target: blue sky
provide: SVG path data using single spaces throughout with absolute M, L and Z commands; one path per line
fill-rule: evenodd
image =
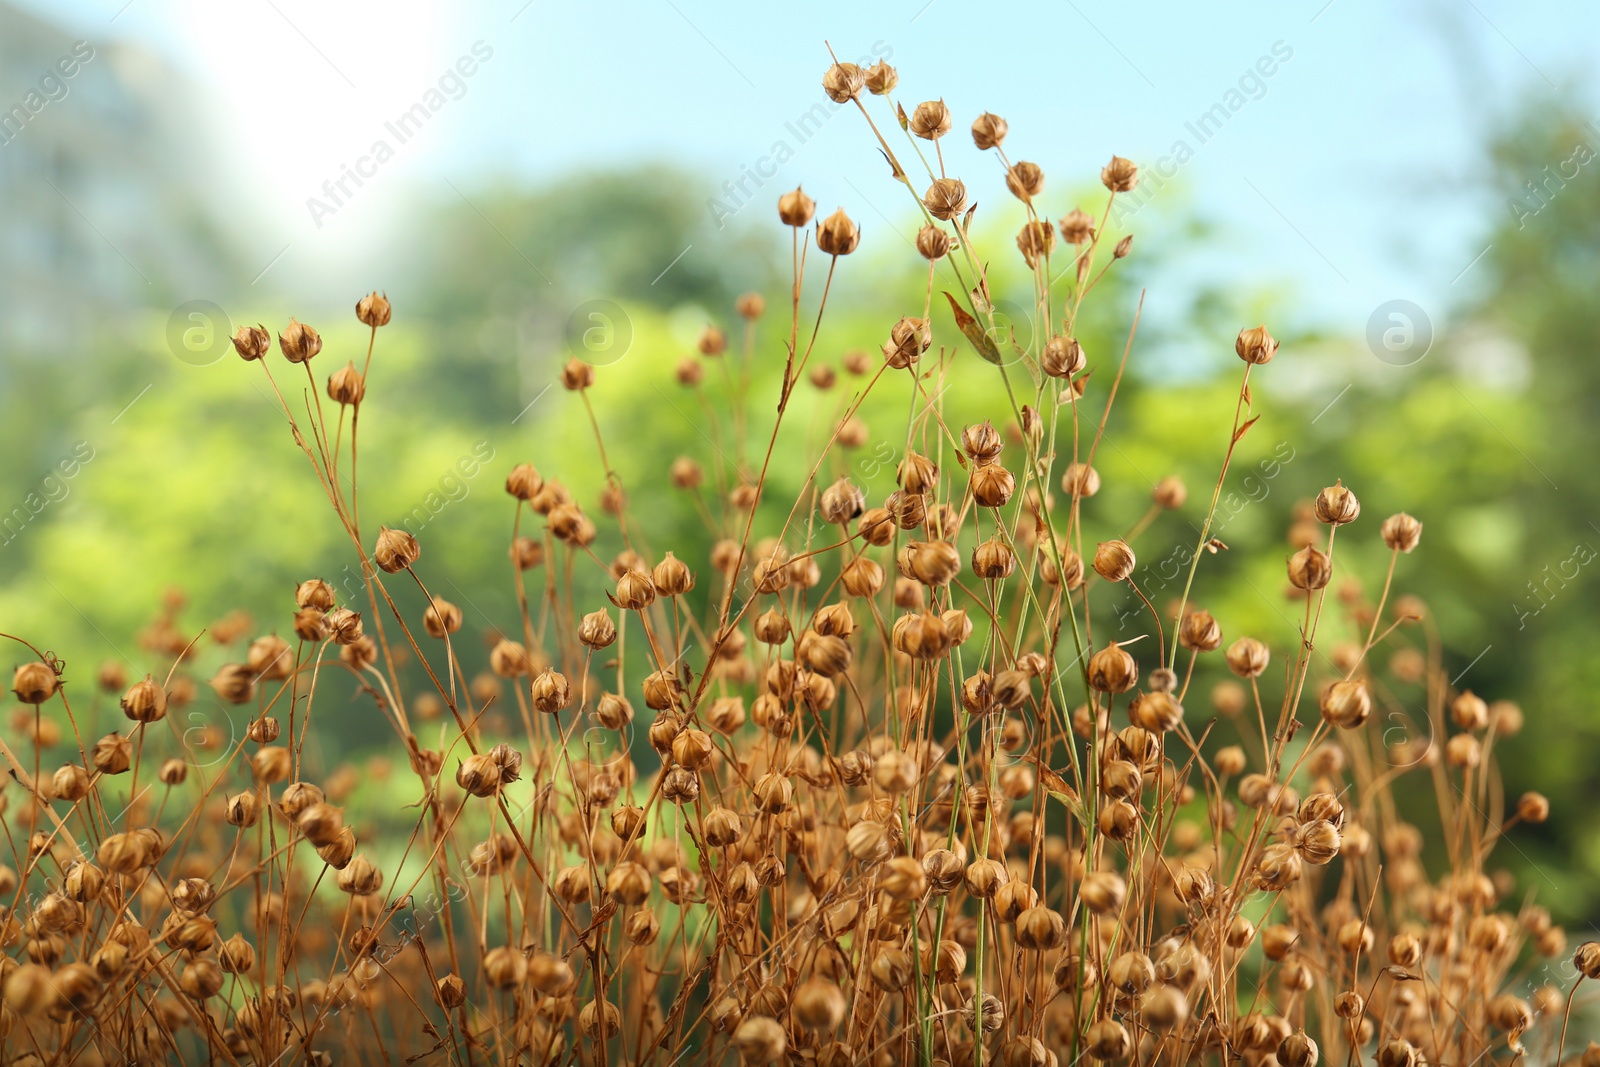
M 293 257 L 331 257 L 371 228 L 393 225 L 417 185 L 447 181 L 466 190 L 504 172 L 541 179 L 575 168 L 656 159 L 688 164 L 706 175 L 706 198 L 770 154 L 778 141 L 794 153 L 762 189 L 765 201 L 800 181 L 824 206 L 845 205 L 864 222 L 901 205 L 858 116 L 840 113 L 801 143 L 788 126 L 819 101 L 826 40 L 845 58 L 889 53 L 902 77 L 897 99 L 944 97 L 962 133 L 949 142 L 952 171 L 975 177 L 996 197 L 994 162 L 975 153 L 962 131 L 973 115 L 988 108 L 1010 121 L 1012 157 L 1038 161 L 1049 175 L 1047 193 L 1091 180 L 1113 151 L 1151 166 L 1183 140 L 1192 153 L 1157 199 L 1198 206 L 1226 225 L 1225 238 L 1187 269 L 1275 288 L 1316 322 L 1356 335 L 1373 308 L 1397 297 L 1442 310 L 1471 286 L 1490 213 L 1507 211 L 1475 183 L 1484 133 L 1531 90 L 1592 95 L 1574 76 L 1593 65 L 1600 7 L 1510 0 L 1377 4 L 1374 0 L 1278 0 L 1223 5 L 1098 0 L 963 4 L 952 0 L 752 5 L 707 0 L 312 4 L 306 0 L 23 0 L 93 42 L 132 39 L 185 69 L 227 132 L 238 186 L 221 191 L 253 231 L 264 258 L 291 244 Z M 385 138 L 385 127 L 447 78 L 448 101 L 345 206 L 314 220 L 307 201 Z M 1203 144 L 1189 126 L 1216 104 L 1244 100 Z M 470 76 L 449 73 L 478 48 Z

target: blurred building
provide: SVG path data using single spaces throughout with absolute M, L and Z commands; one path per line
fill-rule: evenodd
M 0 363 L 81 351 L 98 338 L 116 338 L 138 314 L 203 295 L 227 258 L 216 227 L 207 215 L 205 187 L 222 146 L 200 115 L 194 89 L 156 55 L 124 45 L 80 40 L 64 29 L 0 0 L 0 204 Z

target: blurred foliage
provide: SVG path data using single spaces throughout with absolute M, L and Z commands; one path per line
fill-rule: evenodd
M 1121 536 L 1164 475 L 1184 477 L 1190 500 L 1140 537 L 1141 580 L 1164 609 L 1183 589 L 1174 561 L 1193 549 L 1226 445 L 1241 365 L 1231 351 L 1237 326 L 1265 318 L 1286 342 L 1277 360 L 1251 377 L 1258 423 L 1242 443 L 1222 493 L 1224 553 L 1206 557 L 1190 600 L 1216 613 L 1228 638 L 1249 632 L 1284 650 L 1299 638 L 1282 573 L 1293 506 L 1340 477 L 1362 497 L 1363 519 L 1339 539 L 1340 577 L 1375 599 L 1389 559 L 1376 533 L 1383 516 L 1408 510 L 1426 524 L 1421 549 L 1399 561 L 1395 592 L 1423 595 L 1430 620 L 1401 630 L 1395 641 L 1424 648 L 1429 629 L 1440 635 L 1450 676 L 1489 699 L 1514 698 L 1527 710 L 1527 728 L 1502 748 L 1506 795 L 1538 787 L 1556 804 L 1548 825 L 1519 830 L 1504 860 L 1541 869 L 1526 882 L 1558 915 L 1579 919 L 1600 909 L 1600 828 L 1582 815 L 1596 788 L 1599 727 L 1585 705 L 1600 667 L 1584 646 L 1600 619 L 1587 573 L 1550 581 L 1578 545 L 1600 545 L 1591 464 L 1600 316 L 1589 297 L 1599 279 L 1600 187 L 1591 161 L 1526 217 L 1508 209 L 1491 223 L 1484 290 L 1418 364 L 1397 368 L 1374 358 L 1361 338 L 1295 333 L 1292 311 L 1272 299 L 1203 286 L 1183 320 L 1141 326 L 1097 462 L 1106 487 L 1086 508 L 1089 537 Z M 673 548 L 706 577 L 696 596 L 714 596 L 706 522 L 666 475 L 673 457 L 692 454 L 709 471 L 701 502 L 714 514 L 736 466 L 759 467 L 788 335 L 787 237 L 772 220 L 715 245 L 685 175 L 652 171 L 581 176 L 533 193 L 508 186 L 442 198 L 429 209 L 425 241 L 396 253 L 395 322 L 380 332 L 361 423 L 361 515 L 369 542 L 379 523 L 410 526 L 424 544 L 423 573 L 468 616 L 458 647 L 469 678 L 487 659 L 477 639 L 517 625 L 507 545 L 513 510 L 501 489 L 505 471 L 524 460 L 566 483 L 600 524 L 602 559 L 621 549 L 614 521 L 597 507 L 605 476 L 582 398 L 561 388 L 557 371 L 592 320 L 572 316 L 591 301 L 607 301 L 626 350 L 605 352 L 589 400 L 646 545 Z M 108 343 L 67 396 L 53 367 L 9 366 L 0 442 L 14 459 L 0 471 L 4 500 L 22 503 L 82 441 L 93 455 L 0 549 L 0 627 L 64 655 L 81 692 L 99 660 L 118 660 L 140 675 L 154 662 L 134 637 L 172 585 L 190 595 L 181 617 L 191 634 L 236 608 L 254 616 L 253 633 L 289 630 L 293 583 L 318 573 L 342 588 L 357 564 L 288 432 L 262 369 L 228 358 L 203 368 L 172 360 L 157 321 L 131 332 L 139 347 Z M 846 351 L 874 352 L 899 314 L 922 314 L 926 269 L 905 244 L 888 238 L 841 262 L 812 362 L 841 370 L 831 391 L 802 386 L 775 450 L 769 496 L 793 500 L 827 431 L 865 381 L 842 372 Z M 1080 419 L 1090 435 L 1115 376 L 1141 285 L 1167 256 L 1205 233 L 1194 220 L 1146 221 L 1136 253 L 1099 283 L 1079 332 L 1094 369 Z M 708 322 L 725 327 L 736 353 L 745 339 L 731 303 L 746 288 L 764 292 L 768 311 L 755 335 L 752 421 L 741 443 L 726 415 L 728 380 L 713 360 L 700 390 L 679 386 L 674 370 Z M 1510 120 L 1489 154 L 1492 186 L 1513 200 L 1595 131 L 1541 104 Z M 872 430 L 902 424 L 911 384 L 888 377 L 864 405 L 865 444 L 829 458 L 817 483 L 847 474 L 881 501 L 904 445 Z M 945 402 L 951 427 L 1008 408 L 1001 384 L 962 342 L 945 355 L 966 365 Z M 390 748 L 389 730 L 364 699 L 316 733 L 328 763 Z M 988 219 L 984 252 L 997 295 L 1027 303 L 1028 285 L 1002 216 Z M 366 353 L 367 332 L 346 312 L 340 321 L 313 321 L 327 338 L 315 382 Z M 1096 643 L 1144 632 L 1148 620 L 1108 588 L 1096 592 Z M 274 355 L 271 365 L 286 398 L 303 414 L 310 383 Z M 233 721 L 205 691 L 174 728 Z M 957 338 L 937 290 L 959 285 L 940 272 L 931 315 L 940 342 Z M 1323 651 L 1365 635 L 1330 608 Z M 243 648 L 219 649 L 206 637 L 194 663 L 200 679 Z M 299 310 L 263 303 L 240 319 L 280 324 Z M 394 585 L 403 611 L 420 618 L 421 593 Z M 1202 664 L 1196 715 L 1222 664 Z M 800 319 L 813 321 L 820 286 L 808 284 Z M 1398 700 L 1424 722 L 1419 693 L 1396 691 Z M 116 416 L 146 381 L 152 385 L 126 417 Z

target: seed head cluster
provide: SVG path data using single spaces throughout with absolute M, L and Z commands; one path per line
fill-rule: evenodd
M 968 235 L 978 183 L 945 173 L 956 119 L 942 99 L 900 106 L 893 67 L 833 63 L 821 83 L 828 97 L 859 112 L 918 215 L 927 289 L 882 312 L 883 334 L 832 368 L 815 354 L 829 286 L 868 237 L 843 207 L 827 215 L 798 187 L 775 205 L 796 246 L 788 323 L 768 331 L 769 298 L 748 293 L 679 366 L 644 371 L 703 394 L 721 446 L 700 456 L 640 457 L 707 528 L 700 542 L 657 544 L 664 517 L 635 512 L 619 475 L 569 489 L 536 456 L 503 472 L 509 540 L 483 548 L 503 560 L 518 611 L 500 620 L 443 598 L 451 568 L 414 535 L 360 514 L 357 453 L 378 331 L 400 328 L 380 293 L 356 303 L 368 350 L 317 380 L 324 340 L 309 324 L 240 328 L 235 351 L 265 374 L 364 579 L 354 593 L 307 574 L 264 629 L 233 615 L 210 628 L 227 657 L 206 679 L 232 718 L 190 729 L 203 657 L 174 594 L 139 640 L 148 673 L 109 663 L 90 681 L 19 638 L 0 807 L 12 855 L 0 871 L 0 1064 L 396 1063 L 942 1065 L 1204 1064 L 1290 1067 L 1552 1062 L 1578 1046 L 1586 981 L 1600 980 L 1600 943 L 1575 944 L 1491 859 L 1495 842 L 1551 813 L 1537 792 L 1506 803 L 1494 749 L 1522 726 L 1522 711 L 1452 684 L 1424 601 L 1397 589 L 1424 527 L 1406 513 L 1375 520 L 1340 480 L 1288 517 L 1281 632 L 1247 633 L 1197 599 L 1226 600 L 1210 567 L 1217 500 L 1259 414 L 1250 387 L 1280 349 L 1265 325 L 1240 330 L 1233 424 L 1217 426 L 1217 480 L 1197 493 L 1171 474 L 1152 484 L 1146 517 L 1114 514 L 1102 495 L 1103 429 L 1128 357 L 1091 352 L 1076 337 L 1085 299 L 1133 246 L 1105 234 L 1112 200 L 1137 188 L 1138 166 L 1115 156 L 1099 172 L 1104 201 L 1048 221 L 1043 169 L 1007 155 L 1009 124 L 987 111 L 970 124 L 971 143 L 1028 218 L 1015 240 L 1044 330 L 1030 349 L 996 325 L 987 272 Z M 887 492 L 852 479 L 868 394 L 892 397 L 905 422 L 872 431 L 900 445 Z M 331 717 L 363 716 L 388 753 L 327 770 L 315 741 Z M 560 378 L 590 422 L 605 470 L 604 369 L 573 360 Z M 1191 543 L 1181 594 L 1153 601 L 1139 560 L 1170 550 L 1168 529 Z M 970 382 L 1006 399 L 985 421 L 947 422 L 945 394 Z M 792 402 L 799 389 L 852 394 L 808 426 Z M 1382 582 L 1365 586 L 1346 560 L 1352 540 L 1388 563 Z M 412 798 L 399 812 L 350 802 L 368 780 Z M 768 484 L 775 456 L 805 473 L 797 497 Z M 1131 632 L 1107 621 L 1110 599 L 1142 605 Z M 1545 959 L 1573 969 L 1563 981 L 1529 982 Z M 1401 784 L 1415 778 L 1438 803 L 1421 812 Z M 86 736 L 99 708 L 120 717 L 115 732 Z M 303 418 L 287 397 L 310 386 Z

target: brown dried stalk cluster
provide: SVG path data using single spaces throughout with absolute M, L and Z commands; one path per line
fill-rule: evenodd
M 701 393 L 707 366 L 728 372 L 706 418 L 734 455 L 672 461 L 669 475 L 707 524 L 709 555 L 649 543 L 658 517 L 631 512 L 618 475 L 587 489 L 597 509 L 527 463 L 509 471 L 511 577 L 520 611 L 472 679 L 456 645 L 464 612 L 430 593 L 422 544 L 403 530 L 364 528 L 357 503 L 357 438 L 373 353 L 316 384 L 317 331 L 291 319 L 277 347 L 308 376 L 301 415 L 280 390 L 283 412 L 364 569 L 354 601 L 309 578 L 275 627 L 210 681 L 246 725 L 237 742 L 184 730 L 173 711 L 193 699 L 193 648 L 173 604 L 146 636 L 153 670 L 137 683 L 104 670 L 130 726 L 92 742 L 81 736 L 61 664 L 35 649 L 13 678 L 20 708 L 0 749 L 8 765 L 1 1063 L 497 1063 L 1004 1064 L 1274 1065 L 1558 1062 L 1583 1025 L 1572 995 L 1600 973 L 1600 943 L 1577 948 L 1488 861 L 1512 824 L 1546 819 L 1545 799 L 1527 792 L 1507 818 L 1491 755 L 1522 713 L 1451 687 L 1422 601 L 1392 595 L 1397 562 L 1419 544 L 1421 524 L 1401 513 L 1380 524 L 1391 562 L 1375 600 L 1343 573 L 1335 536 L 1364 537 L 1356 494 L 1336 483 L 1294 517 L 1286 583 L 1298 626 L 1269 643 L 1233 633 L 1191 600 L 1231 461 L 1256 418 L 1249 383 L 1278 350 L 1265 327 L 1240 332 L 1241 386 L 1208 506 L 1193 506 L 1176 477 L 1153 486 L 1151 511 L 1133 524 L 1099 509 L 1101 435 L 1133 342 L 1095 377 L 1074 332 L 1084 298 L 1131 245 L 1101 243 L 1112 199 L 1138 182 L 1133 163 L 1112 159 L 1100 219 L 1075 209 L 1055 227 L 1038 214 L 1041 168 L 1005 156 L 1006 123 L 985 113 L 971 129 L 1027 212 L 1018 240 L 1046 341 L 1027 351 L 997 325 L 963 183 L 945 174 L 946 105 L 892 106 L 893 69 L 833 64 L 823 82 L 834 101 L 856 106 L 926 219 L 916 242 L 929 267 L 920 309 L 895 321 L 879 359 L 845 358 L 857 386 L 806 457 L 783 431 L 796 387 L 835 388 L 835 370 L 811 362 L 832 276 L 862 237 L 843 210 L 813 224 L 814 203 L 797 189 L 778 203 L 795 245 L 783 349 L 760 342 L 761 297 L 741 298 L 742 347 L 711 327 L 676 376 Z M 403 742 L 415 811 L 363 813 L 342 807 L 359 775 L 350 767 L 311 781 L 302 749 L 327 714 L 383 717 Z M 1181 597 L 1158 609 L 1138 587 L 1136 560 L 1162 512 L 1188 509 L 1201 528 Z M 839 473 L 867 436 L 858 411 L 870 393 L 899 396 L 897 488 L 880 501 Z M 972 426 L 944 421 L 948 385 L 998 376 L 1009 408 Z M 1104 602 L 1120 583 L 1147 606 L 1138 640 L 1105 641 Z M 609 470 L 587 363 L 563 370 Z M 1396 803 L 1403 775 L 1431 782 L 1439 810 L 1426 819 Z M 319 699 L 327 672 L 358 678 L 367 711 Z M 959 282 L 950 335 L 931 316 L 938 269 Z M 767 500 L 773 458 L 805 478 L 798 499 Z M 234 345 L 271 378 L 268 331 L 245 327 Z M 910 147 L 897 153 L 867 111 L 880 96 Z M 374 341 L 391 308 L 375 293 L 356 306 Z M 1576 967 L 1525 999 L 1541 958 Z M 746 400 L 782 364 L 775 408 Z M 249 624 L 227 619 L 212 636 L 236 644 Z M 900 156 L 929 173 L 919 196 Z

